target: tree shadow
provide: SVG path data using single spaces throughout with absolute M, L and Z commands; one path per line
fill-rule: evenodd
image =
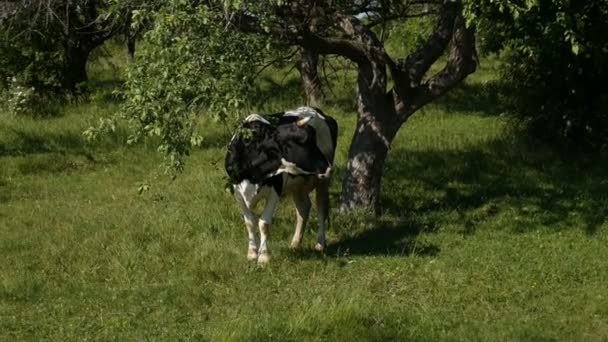
M 499 82 L 495 80 L 483 83 L 475 82 L 476 83 L 463 82 L 433 103 L 433 105 L 448 113 L 468 113 L 472 112 L 479 113 L 483 113 L 487 115 L 498 115 L 504 113 L 506 109 L 501 96 L 501 86 Z
M 515 232 L 524 232 L 541 228 L 557 230 L 579 227 L 589 234 L 593 234 L 605 223 L 608 216 L 608 160 L 604 158 L 567 155 L 536 143 L 520 139 L 511 138 L 495 140 L 462 150 L 414 151 L 399 149 L 391 151 L 383 184 L 383 205 L 385 211 L 395 215 L 414 214 L 426 221 L 441 225 L 458 225 L 464 234 L 474 233 L 481 224 L 495 222 L 497 218 L 503 218 L 501 225 Z
M 47 153 L 51 153 L 55 152 L 62 153 L 73 152 L 71 153 L 91 155 L 85 148 L 85 141 L 81 134 L 72 131 L 54 132 L 35 132 L 22 130 L 11 128 L 10 132 L 15 136 L 10 143 L 4 143 L 0 142 L 0 157 L 5 156 L 21 156 L 30 154 Z
M 338 214 L 336 222 L 329 227 L 329 231 L 338 237 L 330 240 L 323 254 L 319 253 L 311 247 L 290 251 L 291 256 L 298 259 L 307 258 L 313 259 L 332 258 L 336 259 L 353 256 L 436 256 L 440 251 L 439 246 L 422 239 L 421 235 L 432 232 L 434 228 L 419 223 L 414 220 L 406 221 L 394 221 L 374 218 L 370 216 L 366 218 L 355 214 L 356 218 L 349 218 L 350 214 Z M 313 229 L 309 224 L 308 230 Z
M 411 255 L 422 256 L 434 256 L 438 254 L 440 250 L 439 246 L 423 241 L 418 238 L 423 231 L 417 226 L 405 223 L 397 224 L 386 224 L 386 223 L 362 231 L 350 236 L 344 237 L 328 245 L 326 254 L 330 256 L 367 255 L 400 256 L 407 256 Z

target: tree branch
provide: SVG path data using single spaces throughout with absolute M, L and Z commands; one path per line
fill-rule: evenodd
M 434 100 L 448 91 L 477 69 L 478 61 L 475 45 L 475 41 L 474 28 L 467 28 L 462 13 L 455 18 L 454 29 L 454 33 L 450 45 L 450 49 L 447 62 L 444 68 L 420 86 L 422 93 L 419 106 Z
M 462 6 L 461 1 L 445 0 L 441 8 L 441 14 L 435 32 L 420 49 L 410 55 L 405 59 L 398 60 L 398 68 L 401 74 L 399 78 L 407 83 L 410 88 L 414 88 L 419 85 L 423 77 L 432 65 L 443 53 L 451 39 L 454 27 L 454 21 L 456 17 L 460 13 Z

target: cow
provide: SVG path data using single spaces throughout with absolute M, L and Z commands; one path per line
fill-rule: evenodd
M 225 168 L 229 178 L 231 189 L 242 213 L 248 233 L 248 246 L 247 259 L 263 264 L 270 260 L 269 239 L 269 232 L 274 212 L 281 198 L 288 195 L 292 196 L 296 209 L 296 222 L 295 231 L 290 245 L 294 250 L 299 247 L 309 215 L 311 204 L 309 193 L 315 189 L 318 214 L 318 231 L 315 249 L 321 253 L 325 249 L 326 241 L 325 234 L 329 219 L 329 189 L 338 132 L 338 126 L 335 120 L 316 108 L 308 107 L 300 107 L 295 110 L 267 115 L 251 114 L 245 118 L 229 143 L 225 161 Z M 253 209 L 262 198 L 266 200 L 265 206 L 259 218 L 254 214 Z M 258 225 L 260 235 L 259 246 L 256 242 L 255 229 Z

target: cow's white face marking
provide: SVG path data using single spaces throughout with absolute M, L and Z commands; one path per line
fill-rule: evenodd
M 270 122 L 262 117 L 261 115 L 257 114 L 250 114 L 250 115 L 246 117 L 244 121 L 247 122 L 259 121 L 267 124 L 270 125 Z
M 289 111 L 285 112 L 284 116 L 296 116 L 306 120 L 306 123 L 314 128 L 316 133 L 316 144 L 331 164 L 333 163 L 334 155 L 334 147 L 329 128 L 325 120 L 326 120 L 324 116 L 312 108 L 308 107 L 300 107 L 294 111 Z

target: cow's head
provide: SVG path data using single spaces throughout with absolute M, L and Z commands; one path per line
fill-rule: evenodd
M 282 125 L 277 128 L 277 140 L 281 149 L 283 158 L 290 163 L 293 167 L 294 172 L 299 173 L 298 170 L 303 174 L 315 174 L 320 178 L 326 178 L 330 176 L 331 172 L 331 165 L 317 145 L 316 134 L 315 129 L 308 124 L 312 117 L 306 117 L 287 125 Z

